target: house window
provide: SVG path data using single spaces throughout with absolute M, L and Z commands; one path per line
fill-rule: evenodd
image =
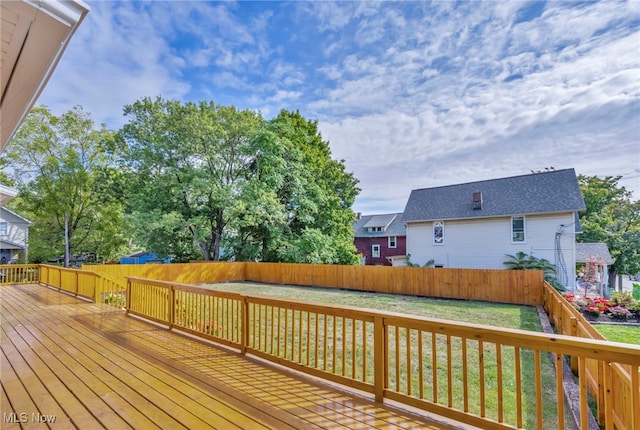
M 8 223 L 6 222 L 0 222 L 0 236 L 7 236 L 8 234 Z
M 444 244 L 444 223 L 440 221 L 439 222 L 435 222 L 433 225 L 433 244 L 436 245 L 440 245 Z
M 511 225 L 512 237 L 512 242 L 525 242 L 525 219 L 522 215 L 518 217 L 512 217 Z
M 388 247 L 391 248 L 396 248 L 397 246 L 397 237 L 395 236 L 390 236 L 388 239 Z
M 369 227 L 368 230 L 370 232 L 381 232 L 383 231 L 383 227 L 379 227 L 381 226 L 377 227 Z
M 372 245 L 372 258 L 380 258 L 380 246 L 379 244 L 376 244 Z

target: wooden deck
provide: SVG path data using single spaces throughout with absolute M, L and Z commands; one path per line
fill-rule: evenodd
M 393 428 L 448 429 L 465 427 L 439 418 L 376 403 L 358 394 L 287 371 L 214 345 L 208 344 L 131 317 L 111 307 L 90 303 L 39 285 L 18 285 L 0 287 L 1 348 L 0 365 L 2 428 L 130 428 L 151 429 L 155 428 L 286 429 L 389 429 Z

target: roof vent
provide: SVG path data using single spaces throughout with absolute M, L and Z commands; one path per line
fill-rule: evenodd
M 472 207 L 474 210 L 478 210 L 482 209 L 483 198 L 482 197 L 482 192 L 473 192 L 473 202 Z

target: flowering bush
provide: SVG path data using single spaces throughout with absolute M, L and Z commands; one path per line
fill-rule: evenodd
M 601 308 L 597 306 L 593 305 L 589 305 L 584 308 L 586 312 L 594 316 L 599 317 L 601 314 Z
M 604 314 L 613 319 L 624 320 L 632 319 L 640 316 L 640 303 L 635 300 L 627 300 L 625 295 L 616 294 L 613 295 L 611 300 L 601 297 L 589 298 L 591 297 L 583 297 L 573 294 L 565 294 L 564 297 L 576 310 L 588 316 L 599 317 Z
M 626 320 L 630 318 L 632 315 L 631 311 L 621 306 L 617 306 L 609 308 L 609 312 L 613 318 Z

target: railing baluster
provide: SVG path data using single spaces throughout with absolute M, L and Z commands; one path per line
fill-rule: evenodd
M 486 415 L 486 409 L 485 386 L 485 372 L 484 357 L 484 345 L 483 341 L 478 341 L 479 370 L 479 377 L 480 399 L 480 416 L 484 418 Z
M 467 345 L 467 339 L 462 337 L 462 345 L 461 349 L 462 357 L 463 386 L 463 411 L 468 413 L 469 409 L 469 398 L 468 375 L 468 368 Z
M 541 366 L 541 360 L 540 351 L 536 349 L 534 353 L 535 385 L 536 411 L 536 417 L 537 429 L 543 429 L 542 404 L 542 389 Z
M 447 404 L 450 409 L 453 405 L 453 393 L 452 370 L 453 368 L 452 363 L 452 340 L 450 335 L 446 335 L 446 340 L 447 362 L 446 368 L 447 372 Z

